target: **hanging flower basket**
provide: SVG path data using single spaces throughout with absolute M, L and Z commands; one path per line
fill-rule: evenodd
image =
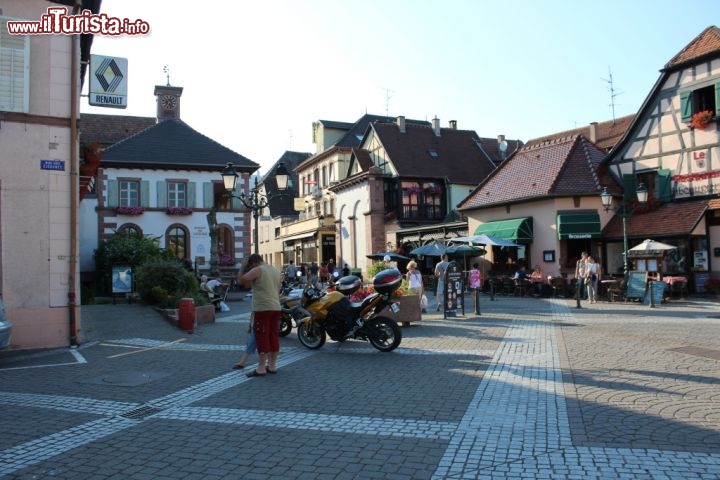
M 699 128 L 697 129 L 702 129 L 708 126 L 710 122 L 714 119 L 714 113 L 710 110 L 706 110 L 695 113 L 691 118 L 691 122 L 688 126 L 692 129 Z
M 144 208 L 140 206 L 121 206 L 116 208 L 116 213 L 124 215 L 140 215 L 144 212 Z
M 170 207 L 165 211 L 169 215 L 191 215 L 194 211 L 190 208 L 186 207 Z

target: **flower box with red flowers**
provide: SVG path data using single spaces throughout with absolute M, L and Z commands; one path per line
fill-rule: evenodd
M 194 212 L 191 208 L 185 207 L 170 207 L 166 209 L 166 213 L 169 215 L 190 215 Z
M 691 120 L 688 126 L 692 129 L 702 129 L 708 126 L 710 122 L 714 120 L 715 118 L 714 112 L 710 110 L 705 110 L 696 113 L 692 115 Z
M 140 215 L 144 212 L 144 208 L 140 206 L 121 206 L 116 208 L 116 213 L 124 215 Z

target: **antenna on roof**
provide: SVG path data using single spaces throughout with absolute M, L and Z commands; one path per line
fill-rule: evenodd
M 386 119 L 388 120 L 390 119 L 389 114 L 389 104 L 390 98 L 393 96 L 389 93 L 395 93 L 395 91 L 389 89 L 384 87 L 379 87 L 386 91 L 385 92 L 385 101 Z
M 624 92 L 616 92 L 614 86 L 613 79 L 611 71 L 609 66 L 609 79 L 601 79 L 610 85 L 609 87 L 611 103 L 609 105 L 612 109 L 612 115 L 613 123 L 615 123 L 615 100 L 614 102 L 615 97 L 623 93 Z
M 170 79 L 169 75 L 170 69 L 168 65 L 166 65 L 163 67 L 163 71 L 166 75 L 167 79 L 167 86 L 171 86 L 170 81 Z

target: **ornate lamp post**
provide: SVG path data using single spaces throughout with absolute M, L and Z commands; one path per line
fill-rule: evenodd
M 631 216 L 635 211 L 635 207 L 630 207 L 627 203 L 627 201 L 624 197 L 621 205 L 617 207 L 613 207 L 613 196 L 607 191 L 607 187 L 604 187 L 600 195 L 602 204 L 605 212 L 613 211 L 622 218 L 623 234 L 623 256 L 624 276 L 627 280 L 628 270 L 628 260 L 627 255 L 628 249 L 627 226 L 627 218 Z M 643 183 L 639 183 L 636 189 L 636 193 L 639 206 L 645 205 L 648 197 L 648 192 Z
M 275 169 L 275 178 L 279 192 L 272 193 L 267 191 L 265 194 L 260 193 L 256 177 L 254 187 L 247 194 L 243 192 L 238 195 L 233 194 L 235 189 L 238 176 L 232 163 L 228 163 L 221 173 L 227 194 L 231 197 L 239 199 L 244 206 L 253 212 L 254 224 L 253 238 L 254 248 L 254 253 L 258 254 L 259 244 L 258 234 L 259 226 L 259 216 L 261 211 L 268 206 L 270 200 L 274 197 L 284 195 L 284 192 L 288 185 L 289 178 L 289 174 L 283 163 L 279 163 Z

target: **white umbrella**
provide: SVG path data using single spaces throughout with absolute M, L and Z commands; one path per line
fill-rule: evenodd
M 475 236 L 460 237 L 450 238 L 446 240 L 450 241 L 455 242 L 497 246 L 506 247 L 519 247 L 520 245 L 510 241 L 497 237 L 493 237 L 485 234 L 473 235 Z
M 667 244 L 649 239 L 647 239 L 638 245 L 629 249 L 628 252 L 628 257 L 632 258 L 643 257 L 658 257 L 662 256 L 669 251 L 677 248 L 678 247 Z

